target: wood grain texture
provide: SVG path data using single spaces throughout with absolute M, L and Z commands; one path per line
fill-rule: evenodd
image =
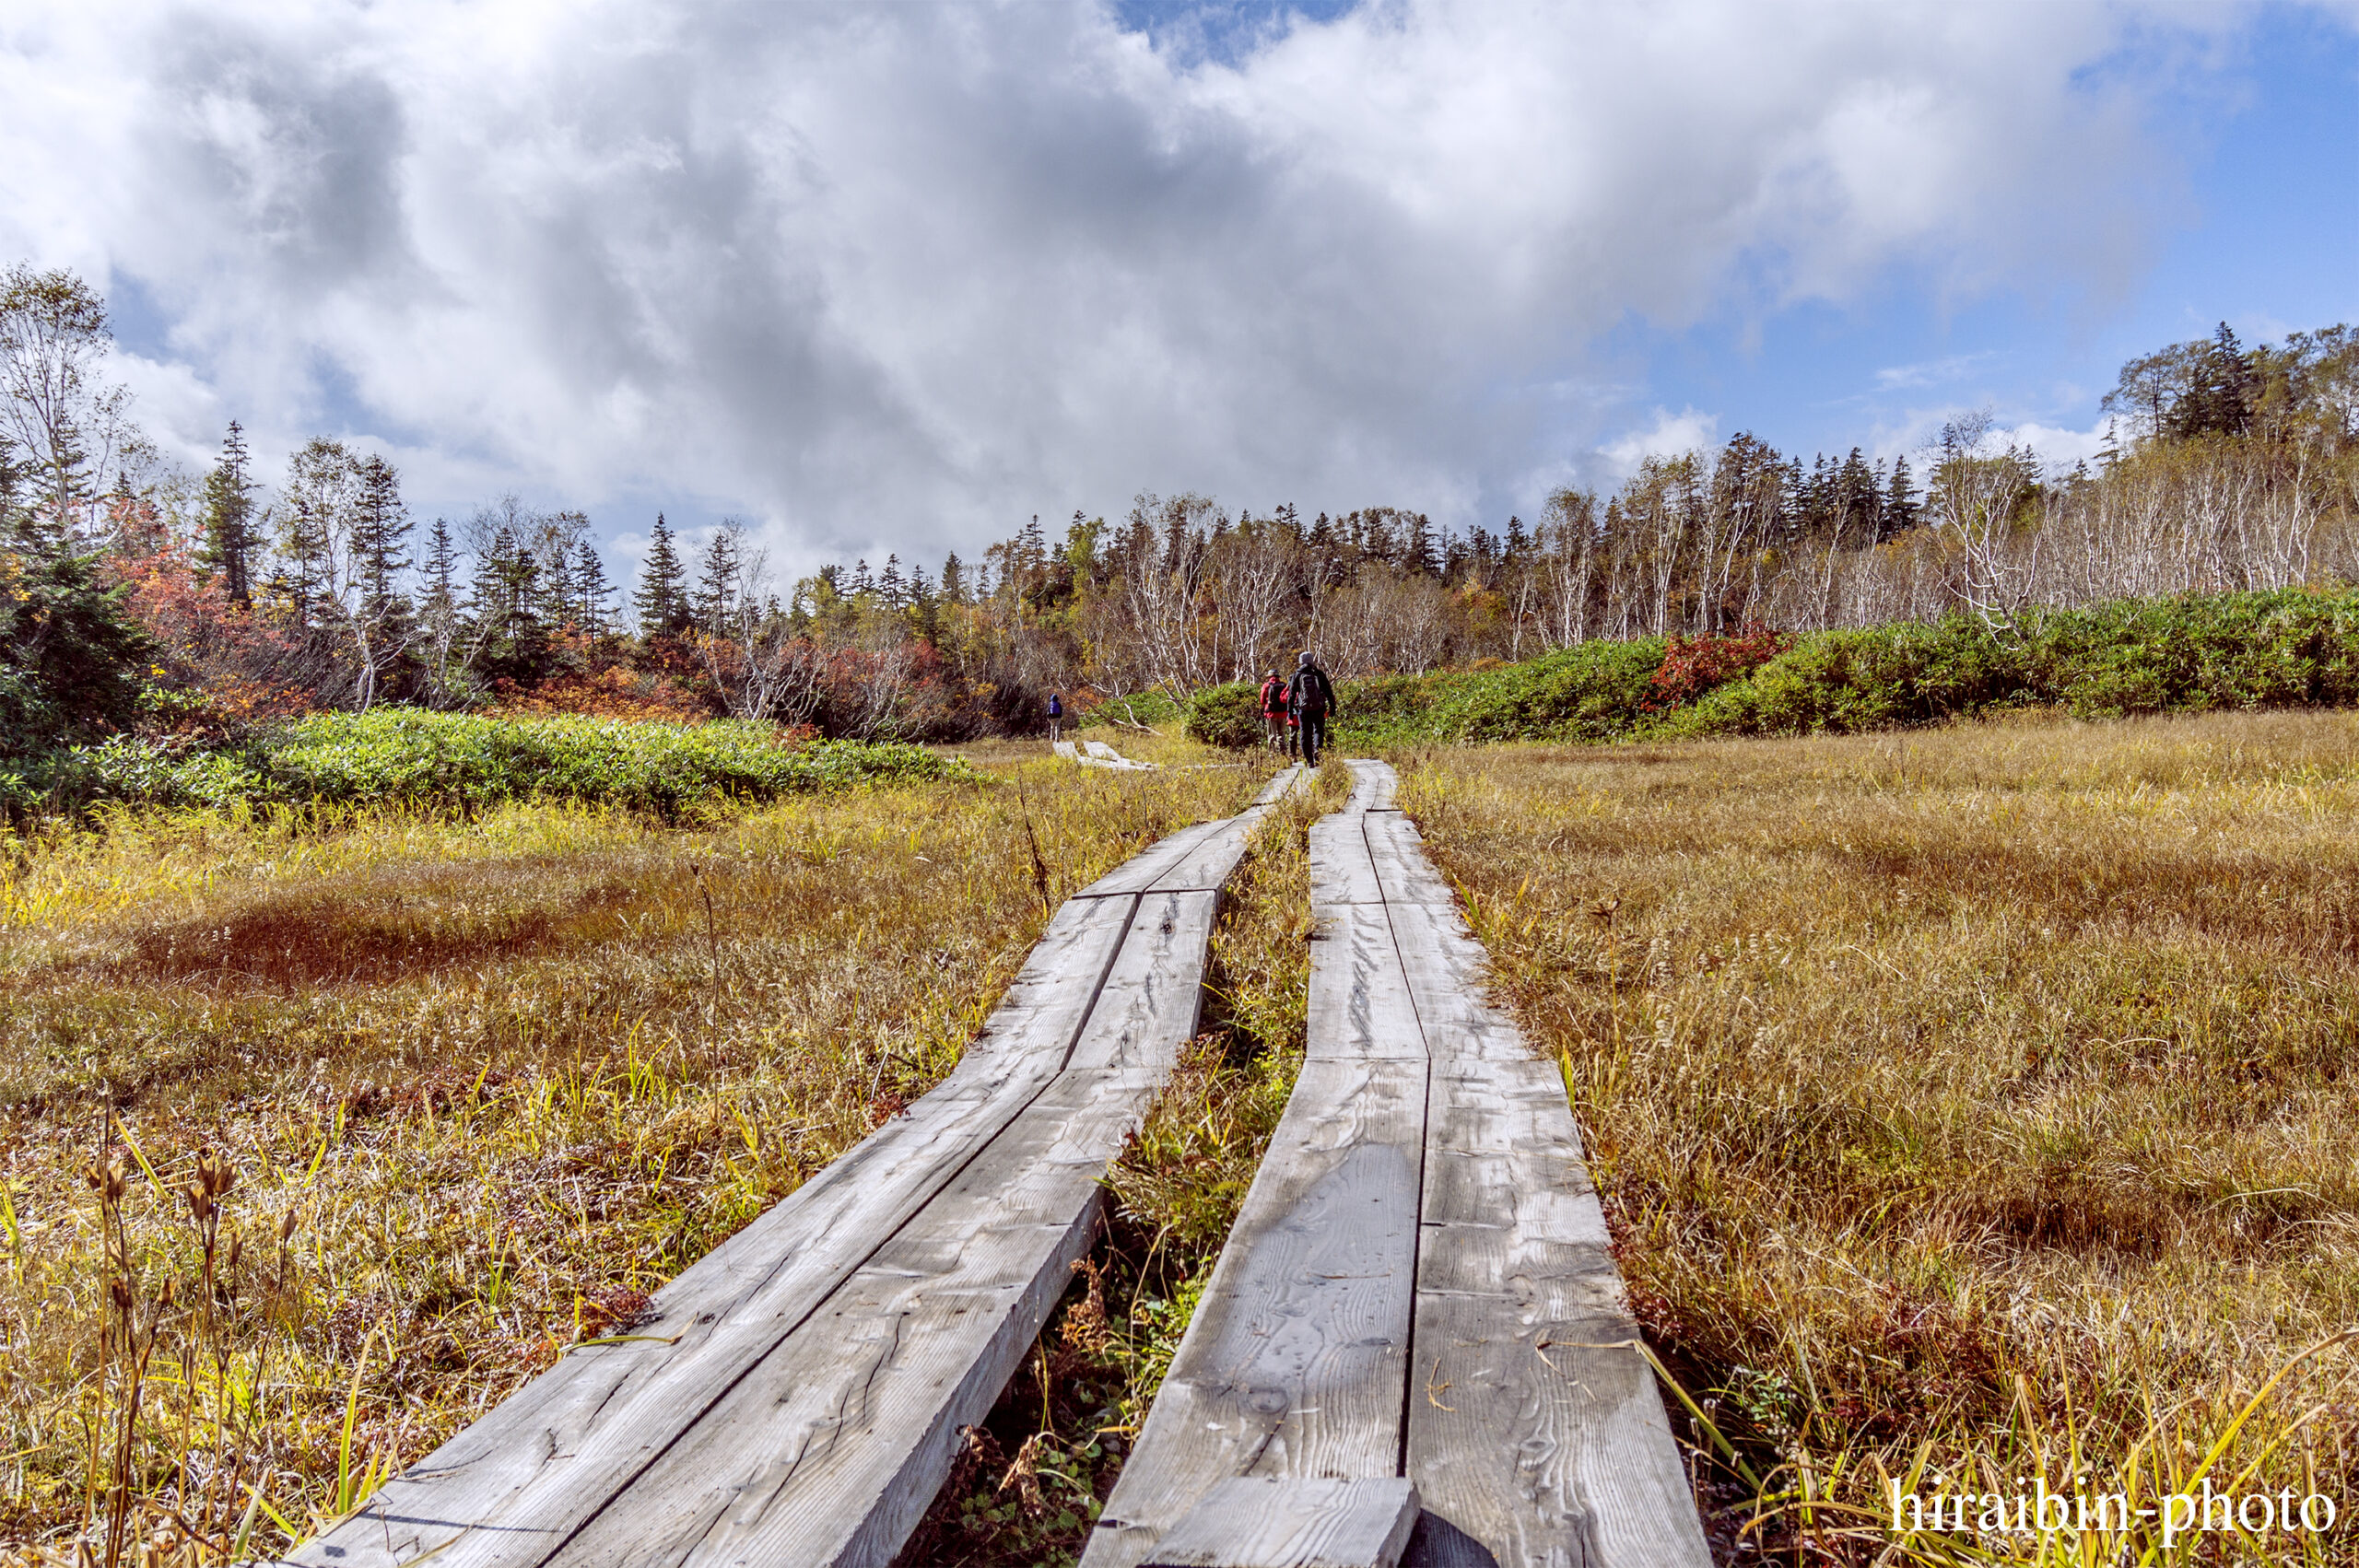
M 1202 1015 L 1203 972 L 1219 895 L 1213 892 L 1148 894 L 1139 899 L 1127 933 L 1067 1062 L 1074 1070 L 1142 1068 L 1169 1071 L 1185 1043 L 1194 1036 Z
M 1313 1059 L 1333 1058 L 1424 1059 L 1427 1051 L 1408 987 L 1389 912 L 1382 904 L 1344 904 L 1315 907 L 1305 1050 Z
M 1389 809 L 1398 777 L 1389 764 L 1370 759 L 1348 759 L 1346 765 L 1353 777 L 1353 789 L 1342 811 L 1354 815 L 1382 807 Z
M 1264 807 L 1275 804 L 1305 780 L 1306 771 L 1299 764 L 1284 766 L 1259 791 L 1251 803 L 1253 807 Z
M 1219 833 L 1226 824 L 1226 818 L 1193 825 L 1176 830 L 1070 896 L 1084 899 L 1142 894 L 1203 842 Z
M 1320 819 L 1309 829 L 1311 888 L 1313 910 L 1339 905 L 1382 905 L 1383 895 L 1361 825 L 1361 813 L 1345 810 Z
M 384 1487 L 351 1519 L 293 1552 L 290 1562 L 342 1567 L 401 1563 L 431 1550 L 442 1564 L 539 1562 L 807 1317 L 1056 1077 L 1079 1034 L 1135 911 L 1135 900 L 1109 899 L 1067 906 L 1054 920 L 975 1044 L 945 1082 L 659 1292 L 642 1340 L 576 1351 Z
M 1365 1479 L 1232 1477 L 1221 1481 L 1155 1546 L 1143 1568 L 1395 1568 L 1419 1515 L 1419 1497 L 1413 1484 L 1399 1477 Z
M 1488 1004 L 1484 992 L 1490 977 L 1489 954 L 1470 934 L 1456 909 L 1418 903 L 1386 905 L 1398 942 L 1406 983 L 1431 1052 L 1438 1059 L 1456 1058 L 1523 1062 L 1532 1052 L 1511 1017 Z
M 1222 830 L 1199 840 L 1150 884 L 1147 893 L 1225 890 L 1249 849 L 1252 829 L 1267 813 L 1267 807 L 1255 806 L 1222 825 Z
M 1423 1565 L 1494 1563 L 1526 1568 L 1709 1568 L 1708 1550 L 1654 1375 L 1635 1348 L 1638 1330 L 1627 1315 L 1602 1210 L 1587 1175 L 1561 1079 L 1553 1063 L 1437 1059 L 1432 1073 L 1406 1464 L 1430 1515 L 1407 1560 Z
M 1283 769 L 1259 791 L 1251 803 L 1236 816 L 1204 825 L 1210 830 L 1187 840 L 1178 855 L 1154 862 L 1161 868 L 1141 889 L 1145 892 L 1224 891 L 1249 850 L 1252 832 L 1280 800 L 1300 780 L 1304 771 L 1297 766 Z
M 1130 1568 L 1220 1480 L 1234 1475 L 1384 1477 L 1399 1474 L 1426 1095 L 1424 1062 L 1308 1059 L 1205 1292 L 1086 1550 L 1086 1568 Z
M 607 1564 L 888 1564 L 949 1472 L 962 1426 L 981 1420 L 1035 1339 L 1088 1245 L 1101 1199 L 1100 1178 L 1164 1081 L 1159 1072 L 1066 1072 L 833 1297 L 551 1561 L 567 1568 Z
M 1410 817 L 1397 811 L 1370 811 L 1363 818 L 1363 829 L 1383 896 L 1388 904 L 1413 903 L 1456 908 L 1456 895 L 1446 878 L 1426 856 L 1421 836 Z

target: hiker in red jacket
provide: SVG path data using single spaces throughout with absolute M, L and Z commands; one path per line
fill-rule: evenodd
M 1260 710 L 1265 724 L 1265 743 L 1272 749 L 1285 755 L 1289 749 L 1287 684 L 1277 670 L 1273 668 L 1268 671 L 1260 689 Z

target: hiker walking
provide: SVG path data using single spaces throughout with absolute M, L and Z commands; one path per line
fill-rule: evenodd
M 1317 766 L 1320 747 L 1325 743 L 1327 721 L 1334 713 L 1336 706 L 1332 686 L 1325 672 L 1315 662 L 1309 650 L 1299 653 L 1297 671 L 1288 685 L 1288 708 L 1297 723 L 1302 760 L 1306 766 Z
M 1065 712 L 1059 694 L 1051 691 L 1047 699 L 1047 716 L 1050 738 L 1053 745 L 1061 737 L 1061 723 Z
M 1268 671 L 1260 689 L 1260 710 L 1265 724 L 1265 745 L 1283 755 L 1289 751 L 1288 684 L 1276 668 Z

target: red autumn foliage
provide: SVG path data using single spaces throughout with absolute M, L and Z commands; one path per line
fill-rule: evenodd
M 110 570 L 126 589 L 125 609 L 159 646 L 159 661 L 148 673 L 151 684 L 172 688 L 194 700 L 174 704 L 166 723 L 181 731 L 229 733 L 256 722 L 304 714 L 314 707 L 304 673 L 307 654 L 301 631 L 280 626 L 265 612 L 235 604 L 218 579 L 199 570 L 185 543 L 173 538 L 142 508 L 117 520 L 121 547 L 110 558 Z
M 1674 634 L 1667 639 L 1663 661 L 1650 682 L 1647 698 L 1640 704 L 1642 711 L 1660 712 L 1694 701 L 1713 688 L 1749 673 L 1791 647 L 1794 638 L 1749 620 L 1736 635 L 1687 638 Z

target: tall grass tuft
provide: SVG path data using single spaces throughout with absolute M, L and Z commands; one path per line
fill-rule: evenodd
M 0 894 L 0 1190 L 10 1239 L 0 1303 L 0 1547 L 40 1561 L 246 1561 L 313 1531 L 581 1340 L 628 1334 L 649 1294 L 947 1071 L 1040 930 L 1040 878 L 1054 902 L 1179 825 L 1235 811 L 1258 780 L 1244 769 L 1119 774 L 1030 761 L 1015 789 L 918 781 L 718 806 L 685 825 L 615 806 L 539 799 L 487 805 L 471 815 L 411 804 L 318 803 L 109 812 L 82 830 L 53 825 L 15 842 Z M 1037 869 L 1019 819 L 1027 808 L 1041 849 Z
M 2359 1321 L 2359 1142 L 2346 1071 L 2359 1010 L 2359 725 L 2346 714 L 2260 714 L 2085 725 L 2041 718 L 1889 736 L 1574 749 L 1431 750 L 1410 756 L 1402 797 L 1451 874 L 1531 1038 L 1562 1059 L 1638 1318 L 1689 1406 L 1673 1412 L 1712 1480 L 1719 1543 L 1864 1562 L 2347 1562 L 2359 1422 L 2350 1328 Z M 2224 1490 L 2330 1495 L 2345 1520 L 2335 1532 L 2163 1533 L 2159 1515 L 2083 1535 L 1984 1528 L 1978 1500 L 1962 1527 L 1894 1525 L 1891 1482 L 1926 1501 L 2048 1491 L 2148 1504 L 2206 1482 Z

